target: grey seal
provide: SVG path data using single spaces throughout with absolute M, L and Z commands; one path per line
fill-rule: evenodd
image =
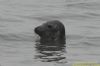
M 46 21 L 48 22 L 41 24 L 43 25 L 38 26 L 34 29 L 35 33 L 39 35 L 40 37 L 40 42 L 60 42 L 64 40 L 64 42 L 66 38 L 65 37 L 65 28 L 63 23 L 58 20 L 49 20 L 51 21 Z

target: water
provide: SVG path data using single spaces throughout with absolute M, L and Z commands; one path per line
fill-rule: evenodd
M 53 66 L 67 66 L 65 65 L 71 66 L 73 63 L 78 62 L 100 62 L 100 39 L 100 6 L 100 1 L 98 0 L 0 0 L 0 65 L 3 66 L 40 66 L 44 65 Z M 34 41 L 38 40 L 37 36 L 34 32 L 34 28 L 39 25 L 49 20 L 52 20 L 55 19 L 59 20 L 63 22 L 66 28 L 66 35 L 67 39 L 66 42 L 66 49 L 67 53 L 64 53 L 61 51 L 55 52 L 55 54 L 58 54 L 63 53 L 64 56 L 65 58 L 66 56 L 66 60 L 60 59 L 59 62 L 51 60 L 53 62 L 46 62 L 48 61 L 43 62 L 40 60 L 36 60 L 36 55 L 38 55 L 38 48 L 36 48 L 36 42 Z M 48 54 L 52 54 L 52 52 L 47 51 L 50 53 Z M 50 57 L 45 57 L 48 58 Z

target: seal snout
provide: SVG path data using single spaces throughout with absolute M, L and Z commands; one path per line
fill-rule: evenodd
M 43 30 L 41 26 L 39 26 L 34 29 L 35 33 L 36 33 L 41 36 L 43 32 Z
M 37 27 L 33 30 L 37 33 L 39 33 L 40 32 L 39 27 Z
M 41 32 L 40 27 L 36 27 L 34 31 L 38 34 Z

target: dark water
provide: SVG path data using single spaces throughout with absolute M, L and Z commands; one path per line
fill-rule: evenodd
M 98 0 L 0 0 L 0 62 L 1 66 L 44 66 L 67 66 L 65 65 L 71 66 L 73 63 L 78 62 L 100 62 L 100 1 Z M 60 47 L 60 48 L 56 46 L 51 47 L 49 46 L 38 45 L 36 42 L 36 40 L 38 40 L 37 36 L 34 32 L 34 28 L 39 25 L 45 22 L 45 21 L 52 20 L 52 19 L 56 19 L 62 21 L 64 24 L 66 28 L 66 38 L 67 36 L 65 47 Z M 48 50 L 48 48 L 51 49 L 53 50 Z M 58 48 L 58 50 L 54 49 L 57 48 Z M 41 49 L 45 48 L 44 49 L 44 50 Z

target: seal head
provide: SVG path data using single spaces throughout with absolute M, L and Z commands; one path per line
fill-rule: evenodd
M 65 27 L 64 26 L 60 21 L 56 20 L 50 20 L 52 21 L 47 21 L 47 22 L 39 26 L 34 29 L 35 33 L 37 33 L 40 37 L 41 38 L 40 41 L 43 42 L 47 42 L 45 41 L 50 42 L 52 41 L 53 42 L 61 40 L 59 41 L 64 40 L 65 40 Z

